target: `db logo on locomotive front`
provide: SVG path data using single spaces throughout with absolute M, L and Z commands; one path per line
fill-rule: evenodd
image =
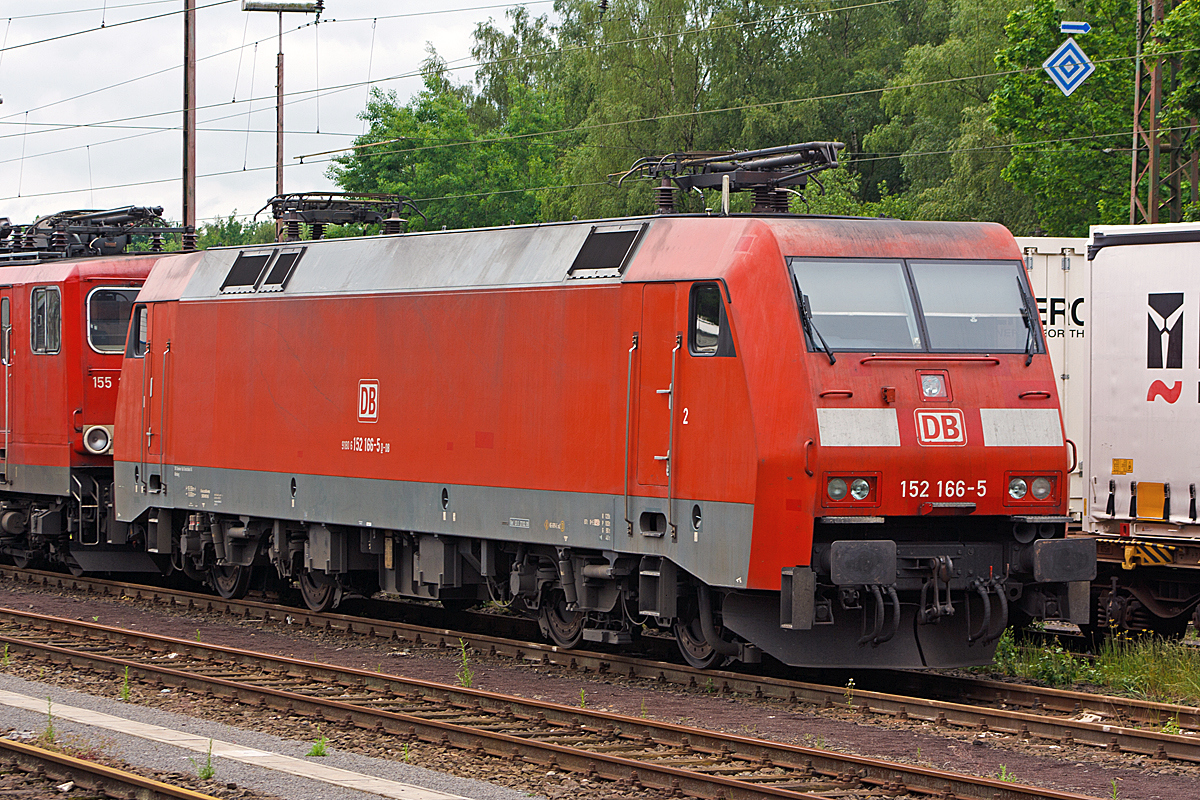
M 359 422 L 373 423 L 378 421 L 379 382 L 375 380 L 360 380 L 358 387 L 358 414 L 357 418 Z
M 917 436 L 919 445 L 944 445 L 961 446 L 966 444 L 965 426 L 962 412 L 957 409 L 939 409 L 937 410 L 916 410 L 915 415 Z

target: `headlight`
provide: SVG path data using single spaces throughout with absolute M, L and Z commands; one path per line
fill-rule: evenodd
M 939 398 L 945 398 L 947 395 L 944 377 L 938 374 L 925 374 L 920 377 L 922 393 L 924 397 L 928 399 Z
M 845 480 L 841 478 L 833 478 L 828 481 L 827 488 L 828 495 L 832 500 L 839 501 L 845 499 L 847 492 L 847 485 Z
M 1011 478 L 1008 490 L 1011 497 L 1018 500 L 1024 498 L 1028 490 L 1025 480 L 1021 478 Z
M 861 478 L 855 478 L 850 485 L 850 494 L 853 499 L 857 501 L 861 501 L 865 499 L 870 492 L 870 484 L 865 480 Z
M 1052 484 L 1050 480 L 1044 477 L 1037 477 L 1032 481 L 1031 488 L 1031 492 L 1034 499 L 1039 500 L 1044 500 L 1050 496 L 1052 489 Z
M 84 434 L 84 446 L 90 453 L 97 454 L 106 454 L 109 450 L 111 446 L 111 436 L 109 431 L 105 426 L 99 425 L 88 427 Z

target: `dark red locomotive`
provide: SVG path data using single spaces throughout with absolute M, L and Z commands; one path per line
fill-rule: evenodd
M 119 518 L 146 529 L 148 545 L 231 595 L 244 591 L 252 566 L 265 563 L 300 586 L 309 605 L 323 609 L 351 591 L 469 604 L 489 598 L 535 615 L 554 642 L 629 642 L 645 623 L 672 628 L 692 663 L 769 654 L 796 665 L 938 666 L 984 662 L 1010 614 L 1071 617 L 1095 566 L 1089 543 L 1063 540 L 1067 459 L 1054 384 L 1019 252 L 1009 232 L 995 225 L 761 216 L 674 216 L 230 248 L 161 261 L 139 297 L 124 368 L 118 427 L 116 470 Z M 775 153 L 684 169 L 685 179 L 729 173 L 731 189 L 780 175 Z
M 145 236 L 161 250 L 162 234 L 174 231 L 160 220 L 161 209 L 129 208 L 103 212 L 75 211 L 45 217 L 24 228 L 0 219 L 0 412 L 4 423 L 0 454 L 0 551 L 22 564 L 40 560 L 63 564 L 77 571 L 157 571 L 170 563 L 146 555 L 144 541 L 129 542 L 128 527 L 117 523 L 112 511 L 112 458 L 113 422 L 130 313 L 141 285 L 160 253 L 122 255 L 133 236 Z
M 834 147 L 818 144 L 721 158 L 661 160 L 647 169 L 680 185 L 755 191 L 757 209 L 750 215 L 663 214 L 642 218 L 286 243 L 163 257 L 154 266 L 133 310 L 115 422 L 115 535 L 106 542 L 170 564 L 232 596 L 246 592 L 253 569 L 264 569 L 297 585 L 311 608 L 327 608 L 354 594 L 435 599 L 456 607 L 491 600 L 537 618 L 548 638 L 567 648 L 584 641 L 629 644 L 647 626 L 673 630 L 687 661 L 702 665 L 769 654 L 788 664 L 814 666 L 943 666 L 986 662 L 1010 617 L 1076 618 L 1086 613 L 1087 583 L 1096 569 L 1092 542 L 1064 539 L 1067 457 L 1053 376 L 1017 244 L 1000 225 L 787 216 L 780 192 L 833 161 Z M 325 219 L 278 199 L 292 223 Z M 72 535 L 70 553 L 100 548 Z

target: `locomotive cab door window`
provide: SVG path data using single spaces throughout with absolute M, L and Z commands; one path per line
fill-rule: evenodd
M 37 287 L 32 290 L 31 299 L 32 320 L 31 329 L 31 349 L 36 354 L 53 354 L 59 352 L 61 345 L 61 296 L 57 287 Z
M 692 286 L 689 307 L 689 352 L 695 356 L 735 356 L 732 338 L 721 296 L 720 286 L 716 283 L 703 283 Z

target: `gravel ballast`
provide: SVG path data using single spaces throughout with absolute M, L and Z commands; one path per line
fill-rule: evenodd
M 305 760 L 313 742 L 287 739 L 201 719 L 79 693 L 54 686 L 0 674 L 0 689 L 46 700 L 48 713 L 40 714 L 0 705 L 0 728 L 28 732 L 35 737 L 46 729 L 55 705 L 81 708 Z M 479 800 L 526 800 L 530 795 L 483 782 L 464 779 L 391 760 L 369 758 L 330 748 L 327 756 L 312 759 L 320 764 Z M 184 749 L 56 718 L 53 722 L 56 737 L 84 741 L 101 749 L 107 755 L 132 765 L 158 771 L 195 774 L 204 757 Z M 223 786 L 229 783 L 291 800 L 377 800 L 378 796 L 224 759 L 214 759 L 215 784 Z

